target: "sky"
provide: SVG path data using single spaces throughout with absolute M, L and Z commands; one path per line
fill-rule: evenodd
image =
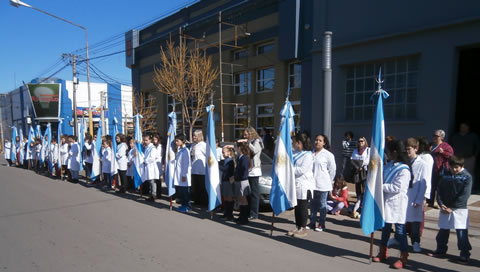
M 9 0 L 0 0 L 0 93 L 5 93 L 13 90 L 24 82 L 26 83 L 38 77 L 48 77 L 53 76 L 68 80 L 72 79 L 72 66 L 68 64 L 68 59 L 62 58 L 62 54 L 67 53 L 76 54 L 85 59 L 85 48 L 86 42 L 84 30 L 30 8 L 11 6 Z M 196 0 L 41 0 L 24 0 L 25 3 L 85 27 L 88 31 L 89 52 L 91 67 L 90 72 L 91 82 L 102 82 L 106 80 L 113 83 L 131 84 L 131 71 L 125 64 L 125 52 L 106 57 L 102 56 L 125 50 L 124 34 L 131 29 L 142 29 L 159 19 L 181 8 L 193 4 Z M 80 81 L 86 81 L 86 67 L 84 62 L 77 67 Z M 92 68 L 100 75 L 96 75 Z

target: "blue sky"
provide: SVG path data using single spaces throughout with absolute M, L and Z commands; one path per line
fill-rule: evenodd
M 24 7 L 16 8 L 10 5 L 9 0 L 0 0 L 0 35 L 1 39 L 0 54 L 0 93 L 8 92 L 21 85 L 23 81 L 27 82 L 39 76 L 48 77 L 60 70 L 55 77 L 72 80 L 72 66 L 67 66 L 62 70 L 60 69 L 67 64 L 67 60 L 62 60 L 62 53 L 73 53 L 85 56 L 83 51 L 77 51 L 85 48 L 85 32 L 81 29 L 32 9 Z M 27 4 L 61 17 L 87 28 L 91 62 L 98 71 L 118 82 L 131 84 L 131 78 L 130 70 L 125 65 L 125 57 L 124 53 L 96 59 L 92 58 L 124 50 L 124 33 L 133 28 L 142 29 L 155 20 L 177 9 L 195 2 L 194 0 L 139 0 L 135 1 L 119 0 L 24 0 Z M 86 81 L 85 64 L 78 66 L 80 81 Z M 100 79 L 94 78 L 95 74 L 90 70 L 91 82 L 104 82 Z

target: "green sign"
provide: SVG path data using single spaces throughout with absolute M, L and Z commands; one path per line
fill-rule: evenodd
M 54 84 L 27 84 L 35 112 L 36 118 L 59 118 L 60 95 L 60 86 L 59 82 Z

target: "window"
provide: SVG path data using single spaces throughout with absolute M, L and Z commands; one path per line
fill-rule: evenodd
M 390 60 L 380 62 L 372 63 L 357 64 L 346 67 L 346 81 L 345 112 L 347 121 L 368 120 L 372 120 L 375 108 L 375 103 L 370 98 L 378 86 L 376 81 L 380 67 L 382 68 L 382 79 L 384 82 L 381 87 L 389 93 L 390 97 L 384 100 L 384 115 L 386 120 L 411 120 L 417 118 L 416 105 L 416 99 L 418 83 L 418 72 L 419 58 L 415 56 L 401 57 Z
M 249 50 L 247 49 L 243 50 L 239 50 L 234 52 L 234 60 L 238 60 L 243 58 L 247 58 L 249 55 Z
M 291 103 L 294 111 L 295 115 L 294 115 L 295 129 L 298 130 L 300 129 L 300 125 L 301 107 L 300 101 L 292 101 Z
M 273 130 L 274 126 L 274 119 L 273 104 L 260 104 L 262 105 L 257 105 L 256 120 L 256 127 L 257 131 L 261 129 L 262 128 L 266 128 L 272 130 Z
M 243 133 L 244 129 L 248 126 L 248 114 L 247 106 L 244 105 L 240 106 L 236 105 L 235 107 L 234 116 L 235 123 L 234 130 L 234 135 L 235 139 L 239 139 L 243 138 Z M 249 106 L 248 109 L 250 108 Z
M 257 46 L 256 51 L 256 55 L 260 55 L 273 51 L 274 47 L 274 44 L 272 43 L 267 43 L 269 44 L 264 44 Z
M 241 95 L 243 94 L 250 93 L 251 87 L 251 72 L 246 72 L 242 73 L 239 73 L 234 75 L 234 87 L 235 95 Z
M 301 88 L 301 64 L 299 63 L 291 63 L 289 66 L 289 87 L 292 88 Z
M 264 92 L 273 91 L 275 74 L 275 70 L 272 66 L 271 68 L 269 68 L 257 70 L 257 77 L 256 81 L 257 85 L 257 92 Z

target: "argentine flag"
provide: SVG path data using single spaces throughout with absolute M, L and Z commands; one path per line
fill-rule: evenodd
M 145 181 L 141 179 L 144 168 L 143 166 L 144 160 L 144 156 L 142 144 L 142 136 L 141 129 L 140 118 L 144 118 L 139 114 L 138 114 L 134 116 L 135 118 L 135 131 L 134 135 L 135 143 L 134 149 L 135 147 L 134 166 L 134 180 L 135 188 L 137 188 Z
M 13 126 L 12 125 L 12 129 L 11 152 L 11 160 L 13 164 L 16 160 L 16 146 L 17 128 Z
M 176 112 L 172 111 L 168 116 L 170 120 L 169 124 L 168 133 L 168 137 L 166 147 L 166 155 L 165 178 L 165 182 L 167 187 L 168 193 L 168 198 L 175 194 L 174 180 L 175 164 L 175 156 L 176 156 L 174 151 L 177 122 Z
M 27 153 L 32 152 L 34 152 L 33 151 L 31 147 L 32 140 L 34 143 L 35 134 L 34 130 L 32 126 L 31 127 L 30 125 L 28 134 L 27 149 Z M 27 154 L 25 154 L 25 159 L 27 158 Z M 32 156 L 30 156 L 30 159 L 32 159 Z
M 388 95 L 381 87 L 381 69 L 379 75 L 379 87 L 375 94 L 378 98 L 373 123 L 371 145 L 370 161 L 368 167 L 368 172 L 365 191 L 362 206 L 362 212 L 360 222 L 362 230 L 365 235 L 368 235 L 377 230 L 383 228 L 385 223 L 384 216 L 383 185 L 383 169 L 385 140 L 385 132 L 383 108 L 383 99 L 387 99 Z
M 63 120 L 61 119 L 59 119 L 57 131 L 57 142 L 58 146 L 57 151 L 58 152 L 57 157 L 58 155 L 57 165 L 58 169 L 60 169 L 62 168 L 61 163 L 62 165 L 61 158 L 61 148 L 62 144 L 61 142 L 62 130 L 62 126 Z M 33 129 L 32 130 L 33 132 Z M 60 172 L 61 174 L 61 171 Z
M 294 169 L 293 165 L 292 144 L 291 138 L 294 132 L 295 127 L 293 118 L 294 112 L 290 102 L 287 100 L 281 112 L 281 117 L 280 130 L 277 139 L 274 156 L 272 174 L 272 186 L 270 196 L 270 203 L 275 215 L 279 215 L 286 210 L 294 207 L 297 205 L 295 181 Z
M 94 148 L 90 151 L 94 153 L 92 153 L 93 161 L 92 166 L 92 170 L 90 178 L 91 181 L 95 181 L 100 174 L 101 176 L 101 170 L 100 157 L 102 138 L 102 132 L 101 121 L 97 129 L 97 134 L 96 141 L 92 144 L 94 144 Z
M 36 138 L 40 138 L 42 137 L 41 132 L 41 128 L 39 124 L 37 124 L 36 127 L 35 134 Z
M 113 122 L 113 126 L 112 145 L 112 153 L 111 164 L 111 168 L 110 172 L 113 178 L 113 175 L 117 174 L 117 169 L 118 167 L 116 157 L 117 147 L 116 136 L 118 133 L 117 123 L 118 123 L 117 119 L 114 115 Z M 117 183 L 118 186 L 118 181 L 116 181 Z
M 206 159 L 207 165 L 205 173 L 206 183 L 206 189 L 208 193 L 209 198 L 208 203 L 208 211 L 211 211 L 221 204 L 221 192 L 220 181 L 219 168 L 217 158 L 216 149 L 215 126 L 213 115 L 214 106 L 210 104 L 206 109 L 208 113 L 208 119 L 206 141 Z
M 53 168 L 53 164 L 48 157 L 49 152 L 50 154 L 51 142 L 51 123 L 48 123 L 47 126 L 46 130 L 44 134 L 44 139 L 43 141 L 45 145 L 44 146 L 44 152 L 42 152 L 43 160 L 44 162 L 46 159 L 48 166 L 49 170 L 51 173 Z M 49 137 L 48 138 L 48 140 L 45 140 L 45 136 Z
M 22 165 L 23 165 L 24 157 L 24 147 L 23 136 L 23 132 L 21 128 L 19 130 L 19 140 L 20 138 L 19 147 L 19 164 Z

